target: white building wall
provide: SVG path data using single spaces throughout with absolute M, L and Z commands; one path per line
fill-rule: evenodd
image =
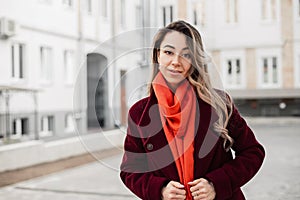
M 10 58 L 10 51 L 7 49 L 10 49 L 10 42 L 7 40 L 0 40 L 0 44 L 1 60 L 0 71 L 1 69 L 0 78 L 0 84 L 7 84 L 9 81 L 9 76 L 7 76 L 11 74 L 10 65 L 11 67 L 11 61 L 7 58 Z
M 81 14 L 82 20 L 80 24 L 79 18 L 78 1 L 74 0 L 73 8 L 66 8 L 60 1 L 54 0 L 45 3 L 41 0 L 14 0 L 8 1 L 0 0 L 0 17 L 4 16 L 15 20 L 20 25 L 16 35 L 6 40 L 0 40 L 0 53 L 1 57 L 0 76 L 0 84 L 26 87 L 40 90 L 38 94 L 38 111 L 42 114 L 60 112 L 62 117 L 66 112 L 73 111 L 74 90 L 75 84 L 65 84 L 64 69 L 64 50 L 74 51 L 74 76 L 82 72 L 79 80 L 81 83 L 79 95 L 81 99 L 77 101 L 76 110 L 81 110 L 84 119 L 87 106 L 86 63 L 85 59 L 87 54 L 97 51 L 97 46 L 103 44 L 107 45 L 99 52 L 107 58 L 110 65 L 108 69 L 108 75 L 109 81 L 108 85 L 109 107 L 113 111 L 115 107 L 120 107 L 120 101 L 114 102 L 115 87 L 120 79 L 120 70 L 131 72 L 133 68 L 140 66 L 143 60 L 141 52 L 132 53 L 122 57 L 115 63 L 113 62 L 120 53 L 133 50 L 138 47 L 143 47 L 142 40 L 137 36 L 124 41 L 115 41 L 117 49 L 113 52 L 113 37 L 123 35 L 136 28 L 136 18 L 141 17 L 136 15 L 136 7 L 142 5 L 140 0 L 125 0 L 125 25 L 121 26 L 120 5 L 121 0 L 113 1 L 107 1 L 107 17 L 103 17 L 101 13 L 101 1 L 93 0 L 91 15 L 82 10 Z M 254 48 L 256 52 L 256 64 L 262 55 L 276 54 L 281 64 L 281 49 L 284 42 L 281 37 L 280 1 L 277 0 L 276 15 L 276 20 L 272 22 L 262 20 L 261 13 L 261 0 L 248 1 L 244 0 L 238 0 L 238 22 L 233 24 L 226 24 L 225 19 L 225 0 L 205 0 L 205 25 L 197 27 L 203 37 L 204 45 L 209 52 L 216 50 L 220 51 L 222 68 L 225 58 L 239 56 L 242 61 L 243 74 L 247 67 L 256 67 L 245 65 L 245 48 Z M 173 21 L 178 20 L 178 0 L 149 0 L 150 16 L 146 16 L 146 22 L 154 29 L 163 25 L 162 12 L 162 6 L 173 6 Z M 11 79 L 11 46 L 15 41 L 25 44 L 25 79 L 17 82 Z M 40 79 L 40 46 L 51 47 L 53 55 L 53 79 L 51 83 L 44 84 Z M 298 0 L 293 0 L 294 18 L 294 41 L 295 85 L 300 88 L 300 81 L 298 76 L 300 69 L 300 18 L 297 14 Z M 20 111 L 29 112 L 33 104 L 31 99 L 24 101 L 15 95 L 11 105 L 15 112 Z M 140 69 L 136 75 L 139 83 L 148 82 L 149 70 Z M 131 78 L 126 83 L 128 87 L 126 97 L 131 98 L 135 79 Z M 192 22 L 191 8 L 193 0 L 187 0 L 187 21 Z M 247 75 L 242 74 L 243 78 L 243 85 L 240 89 L 247 88 L 246 82 Z M 79 42 L 79 30 L 83 31 L 81 40 Z M 279 89 L 284 81 L 280 79 Z M 262 88 L 257 81 L 257 88 Z M 153 35 L 151 32 L 150 37 L 152 42 Z M 257 78 L 260 72 L 257 69 Z M 132 102 L 127 102 L 129 107 Z
M 277 0 L 277 20 L 273 22 L 263 21 L 261 18 L 261 0 L 254 0 L 250 3 L 246 0 L 238 0 L 237 19 L 237 23 L 233 23 L 227 24 L 225 20 L 226 19 L 225 8 L 225 0 L 215 0 L 217 5 L 214 9 L 214 14 L 219 17 L 214 17 L 215 21 L 211 24 L 217 28 L 214 29 L 215 33 L 215 41 L 214 48 L 219 48 L 223 49 L 228 48 L 245 47 L 268 46 L 277 46 L 282 44 L 281 37 L 281 32 L 279 20 L 280 12 L 279 5 L 279 1 Z
M 75 82 L 75 77 L 80 68 L 81 62 L 85 62 L 80 54 L 85 50 L 85 40 L 79 46 L 78 39 L 79 34 L 78 25 L 78 1 L 74 0 L 72 8 L 68 8 L 61 4 L 62 1 L 48 1 L 51 3 L 42 3 L 42 0 L 30 0 L 26 1 L 16 0 L 11 1 L 0 1 L 0 17 L 4 17 L 15 20 L 18 24 L 19 28 L 16 35 L 5 40 L 0 40 L 1 63 L 0 74 L 1 85 L 6 85 L 29 88 L 38 89 L 37 100 L 37 107 L 39 115 L 38 122 L 38 127 L 40 130 L 40 117 L 44 115 L 54 115 L 54 126 L 56 134 L 60 135 L 64 134 L 64 126 L 65 114 L 75 112 L 79 110 L 84 111 L 82 100 L 79 106 L 74 109 L 73 105 L 74 91 L 74 84 L 66 84 L 64 66 L 64 50 L 71 50 L 74 54 L 74 65 L 73 70 Z M 11 46 L 15 42 L 25 44 L 24 76 L 24 80 L 18 81 L 12 80 L 11 75 Z M 10 109 L 11 113 L 34 113 L 34 100 L 31 94 L 26 95 L 22 94 L 12 94 L 10 100 Z M 82 27 L 83 35 L 86 39 L 93 40 L 93 44 L 86 48 L 94 49 L 97 44 L 97 33 L 96 13 L 90 16 L 82 12 Z M 41 80 L 41 60 L 40 49 L 43 45 L 52 49 L 52 78 L 50 82 L 45 82 Z M 81 89 L 81 96 L 84 96 L 86 91 Z M 4 111 L 4 106 L 1 106 L 1 110 Z M 85 120 L 83 114 L 81 120 Z M 97 3 L 97 1 L 92 2 Z
M 294 21 L 293 19 L 294 25 L 294 37 L 296 41 L 296 43 L 299 43 L 300 37 L 300 2 L 297 0 L 293 0 L 293 17 Z
M 29 0 L 25 1 L 15 0 L 9 1 L 2 1 L 1 4 L 0 12 L 4 16 L 8 16 L 13 19 L 17 21 L 22 26 L 29 27 L 35 29 L 41 29 L 45 31 L 50 31 L 63 34 L 68 35 L 75 37 L 77 34 L 77 21 L 76 17 L 77 13 L 77 1 L 73 1 L 74 3 L 73 8 L 66 8 L 61 2 L 63 1 L 56 1 L 52 0 L 50 4 L 44 3 L 38 0 Z

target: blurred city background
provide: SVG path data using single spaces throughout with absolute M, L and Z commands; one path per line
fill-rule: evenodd
M 250 185 L 247 190 L 249 199 L 300 199 L 300 181 L 290 181 L 299 174 L 300 168 L 299 151 L 300 105 L 300 0 L 111 0 L 0 0 L 0 178 L 1 187 L 24 180 L 92 162 L 85 170 L 98 173 L 84 178 L 103 179 L 104 183 L 93 182 L 83 183 L 94 185 L 90 191 L 77 194 L 77 187 L 84 188 L 80 184 L 60 192 L 55 188 L 39 188 L 40 181 L 11 186 L 0 190 L 0 199 L 19 199 L 23 194 L 25 200 L 31 198 L 35 191 L 39 191 L 36 200 L 51 192 L 59 195 L 48 198 L 60 199 L 120 199 L 133 198 L 120 182 L 117 171 L 121 157 L 123 140 L 126 131 L 127 111 L 134 102 L 146 95 L 150 71 L 150 48 L 153 35 L 158 29 L 173 21 L 183 19 L 194 25 L 201 32 L 207 54 L 211 57 L 213 66 L 208 69 L 216 86 L 226 90 L 233 98 L 235 103 L 267 148 L 267 157 L 266 162 L 258 179 L 261 185 Z M 41 167 L 41 173 L 26 171 L 30 174 L 20 179 L 22 170 L 52 162 L 65 167 L 48 171 Z M 62 175 L 55 177 L 45 178 L 44 183 L 59 179 L 60 184 L 53 182 L 52 186 L 62 187 L 76 181 L 69 177 L 69 183 L 60 183 Z M 101 167 L 91 161 L 104 160 L 112 172 L 94 170 Z M 67 160 L 73 157 L 83 156 L 90 153 L 94 159 L 86 158 L 79 162 Z M 68 167 L 58 162 L 63 159 L 75 164 Z M 288 185 L 279 183 L 282 177 L 290 177 Z M 105 186 L 105 181 L 111 183 L 114 187 Z M 73 173 L 82 175 L 83 180 L 85 171 Z M 268 196 L 276 188 L 275 196 Z M 287 175 L 284 171 L 289 171 L 295 174 Z M 114 177 L 112 182 L 108 181 L 108 177 Z M 25 193 L 15 192 L 23 189 Z M 69 175 L 73 172 L 65 170 Z M 275 184 L 275 176 L 279 182 Z M 289 166 L 282 165 L 289 162 Z

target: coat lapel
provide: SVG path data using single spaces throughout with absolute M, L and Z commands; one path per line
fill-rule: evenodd
M 216 112 L 214 108 L 202 100 L 203 99 L 198 98 L 199 111 L 196 117 L 199 122 L 198 125 L 197 132 L 195 136 L 195 140 L 194 147 L 195 145 L 194 154 L 194 164 L 195 172 L 194 177 L 196 178 L 203 177 L 206 173 L 210 166 L 211 161 L 213 157 L 215 150 L 215 145 L 218 141 L 219 137 L 213 129 L 213 124 L 217 121 L 218 117 Z
M 153 93 L 149 97 L 138 125 L 138 127 L 148 159 L 149 171 L 155 171 L 163 176 L 170 178 L 170 180 L 174 180 L 179 181 L 179 177 L 177 172 L 175 163 L 164 132 L 163 129 L 159 111 L 157 99 Z
M 173 160 L 172 154 L 167 141 L 165 134 L 163 130 L 158 107 L 157 100 L 154 94 L 151 94 L 146 104 L 142 115 L 139 122 L 138 127 L 143 143 L 145 149 L 147 153 L 149 167 L 149 171 L 161 171 L 162 175 L 166 176 L 172 180 L 180 180 L 177 172 L 175 163 Z M 199 123 L 194 124 L 197 131 L 195 134 L 194 149 L 194 158 L 195 178 L 203 176 L 209 168 L 214 152 L 214 147 L 219 138 L 213 130 L 213 124 L 218 118 L 215 109 L 201 99 L 197 98 L 198 102 L 197 106 L 196 119 Z

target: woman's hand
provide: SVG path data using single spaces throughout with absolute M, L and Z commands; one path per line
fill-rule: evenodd
M 214 199 L 216 195 L 215 190 L 213 185 L 205 179 L 204 178 L 200 178 L 188 183 L 191 186 L 190 189 L 192 195 L 194 200 L 212 200 Z
M 167 186 L 162 189 L 162 199 L 165 200 L 175 200 L 173 199 L 180 200 L 184 200 L 186 197 L 186 192 L 183 185 L 178 182 L 172 181 L 170 181 L 167 185 Z

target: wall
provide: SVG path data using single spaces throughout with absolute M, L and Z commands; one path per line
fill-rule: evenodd
M 9 145 L 4 146 L 0 146 L 0 159 L 1 161 L 0 172 L 22 168 L 43 163 L 57 160 L 79 155 L 95 151 L 98 151 L 111 148 L 116 148 L 123 145 L 124 135 L 120 130 L 115 130 L 102 133 L 98 133 L 77 137 L 70 138 L 47 142 L 41 141 L 32 141 Z

